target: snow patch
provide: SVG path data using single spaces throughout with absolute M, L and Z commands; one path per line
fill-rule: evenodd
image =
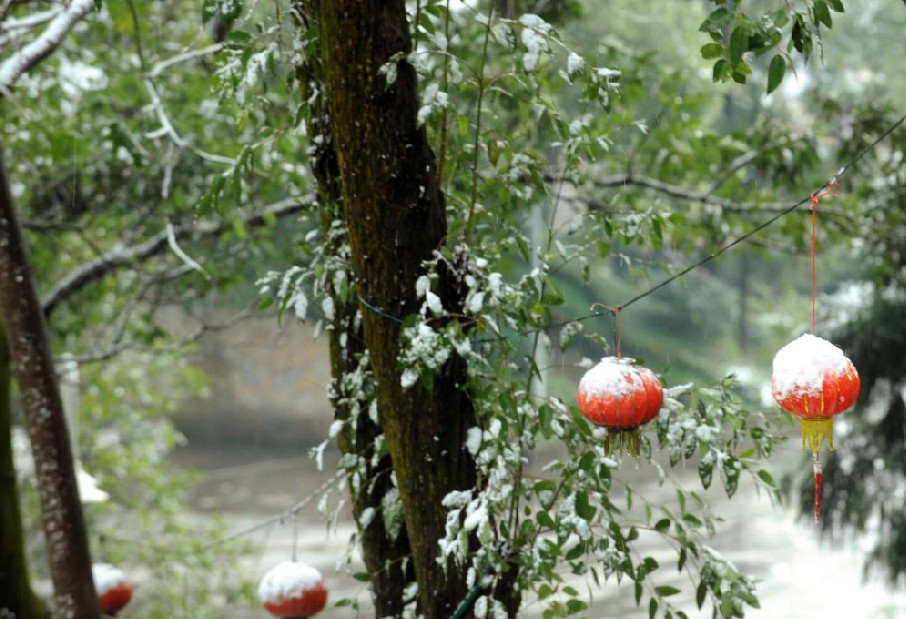
M 105 563 L 96 563 L 92 565 L 92 575 L 98 596 L 102 596 L 122 585 L 127 583 L 124 572 L 111 564 Z

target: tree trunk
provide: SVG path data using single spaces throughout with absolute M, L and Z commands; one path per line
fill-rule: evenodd
M 91 562 L 83 515 L 77 488 L 70 442 L 53 364 L 47 329 L 32 277 L 30 263 L 18 219 L 3 158 L 0 152 L 0 309 L 9 339 L 9 350 L 21 395 L 21 399 L 30 437 L 54 593 L 54 619 L 99 619 L 100 612 L 91 572 Z
M 39 619 L 47 616 L 47 611 L 32 590 L 24 548 L 19 495 L 12 450 L 12 415 L 10 399 L 10 361 L 7 338 L 2 321 L 0 321 L 0 617 L 8 616 L 23 619 Z
M 475 425 L 474 409 L 465 388 L 466 368 L 463 359 L 453 356 L 430 389 L 420 384 L 403 390 L 397 365 L 401 326 L 384 314 L 403 317 L 418 310 L 415 281 L 424 271 L 423 265 L 446 240 L 445 204 L 437 183 L 435 162 L 423 129 L 417 127 L 418 96 L 414 68 L 405 61 L 397 63 L 397 78 L 391 86 L 378 71 L 395 53 L 410 51 L 411 45 L 404 0 L 332 0 L 322 3 L 318 26 L 331 130 L 339 165 L 341 191 L 358 294 L 372 309 L 362 304 L 364 341 L 369 352 L 377 393 L 379 424 L 384 433 L 400 493 L 419 591 L 419 611 L 429 619 L 451 617 L 467 593 L 465 569 L 450 565 L 446 571 L 437 561 L 438 540 L 444 536 L 446 512 L 440 503 L 450 491 L 476 487 L 476 466 L 464 445 L 467 429 Z M 461 306 L 462 292 L 449 277 L 438 290 L 447 308 Z
M 393 489 L 391 458 L 386 455 L 375 460 L 375 441 L 381 433 L 380 426 L 368 416 L 368 401 L 359 401 L 353 404 L 358 395 L 345 387 L 343 378 L 355 373 L 367 352 L 354 284 L 355 277 L 348 264 L 346 228 L 337 157 L 329 125 L 323 87 L 323 64 L 317 55 L 312 55 L 298 68 L 297 77 L 305 99 L 309 101 L 308 122 L 310 134 L 320 136 L 311 153 L 311 164 L 317 183 L 318 204 L 321 212 L 321 228 L 324 241 L 323 254 L 327 271 L 325 278 L 326 293 L 334 302 L 334 319 L 328 330 L 332 383 L 330 393 L 336 419 L 346 423 L 337 439 L 343 454 L 355 456 L 356 465 L 347 475 L 363 558 L 370 577 L 376 617 L 400 617 L 406 604 L 404 596 L 406 584 L 416 580 L 405 525 L 395 530 L 385 525 L 384 500 Z M 313 29 L 318 20 L 318 8 L 315 2 L 297 2 L 296 7 L 306 29 Z M 335 276 L 340 270 L 346 285 L 338 290 Z M 363 526 L 362 515 L 372 509 L 375 516 Z

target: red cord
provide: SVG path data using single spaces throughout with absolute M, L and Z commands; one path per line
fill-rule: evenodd
M 816 328 L 816 292 L 817 284 L 816 280 L 817 262 L 816 256 L 817 240 L 817 216 L 818 204 L 823 197 L 830 195 L 839 195 L 840 184 L 835 181 L 831 181 L 824 186 L 819 192 L 810 194 L 811 204 L 810 209 L 812 217 L 811 256 L 811 331 L 814 335 Z
M 822 505 L 823 474 L 817 453 L 813 453 L 813 457 L 814 479 L 815 483 L 814 490 L 814 520 L 816 524 L 820 521 L 820 517 Z

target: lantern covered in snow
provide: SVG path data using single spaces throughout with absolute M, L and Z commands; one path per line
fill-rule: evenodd
M 315 615 L 325 607 L 328 593 L 321 573 L 316 569 L 304 563 L 293 561 L 283 561 L 267 572 L 262 579 L 258 588 L 258 595 L 265 609 L 276 617 L 287 619 L 303 619 Z
M 860 389 L 860 379 L 852 363 L 844 354 L 841 349 L 824 339 L 810 334 L 804 334 L 779 350 L 773 360 L 772 395 L 782 408 L 801 419 L 803 447 L 810 448 L 816 455 L 824 441 L 833 449 L 833 436 L 832 417 L 849 409 L 858 397 Z
M 663 405 L 663 392 L 660 381 L 651 370 L 635 365 L 634 359 L 607 357 L 585 373 L 579 384 L 578 395 L 578 406 L 584 417 L 594 424 L 608 429 L 605 445 L 606 453 L 626 449 L 637 458 L 640 452 L 640 440 L 639 427 L 656 417 Z
M 92 575 L 99 601 L 100 608 L 103 614 L 114 616 L 130 602 L 133 591 L 133 586 L 126 578 L 123 571 L 108 563 L 94 563 L 92 567 Z

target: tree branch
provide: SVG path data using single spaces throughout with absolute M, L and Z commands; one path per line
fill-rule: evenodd
M 129 246 L 120 245 L 78 266 L 56 283 L 42 301 L 42 308 L 48 318 L 58 306 L 88 285 L 97 281 L 117 270 L 146 260 L 162 253 L 169 247 L 167 230 L 165 230 L 140 243 Z M 310 200 L 301 200 L 287 201 L 268 206 L 261 211 L 244 219 L 244 225 L 251 227 L 259 227 L 267 224 L 270 219 L 289 216 L 302 211 L 310 205 Z M 224 221 L 208 221 L 190 225 L 173 226 L 173 235 L 180 240 L 194 234 L 202 236 L 213 236 L 223 232 L 231 227 L 231 223 Z
M 72 0 L 67 7 L 59 12 L 38 37 L 0 64 L 0 95 L 7 94 L 24 73 L 28 71 L 54 51 L 62 42 L 64 37 L 74 26 L 78 22 L 94 8 L 94 0 Z
M 648 176 L 631 174 L 618 174 L 591 179 L 587 183 L 598 188 L 608 188 L 630 186 L 646 188 L 671 197 L 702 204 L 716 206 L 728 211 L 741 213 L 750 212 L 780 212 L 789 208 L 790 203 L 770 202 L 740 202 L 714 195 L 709 192 L 698 192 L 685 187 L 664 182 Z M 822 206 L 822 212 L 831 215 L 841 217 L 850 217 L 846 212 L 836 209 L 832 209 Z M 574 185 L 579 185 L 577 181 L 568 178 L 548 177 L 550 182 L 568 182 Z M 600 204 L 587 200 L 590 209 L 601 208 Z

